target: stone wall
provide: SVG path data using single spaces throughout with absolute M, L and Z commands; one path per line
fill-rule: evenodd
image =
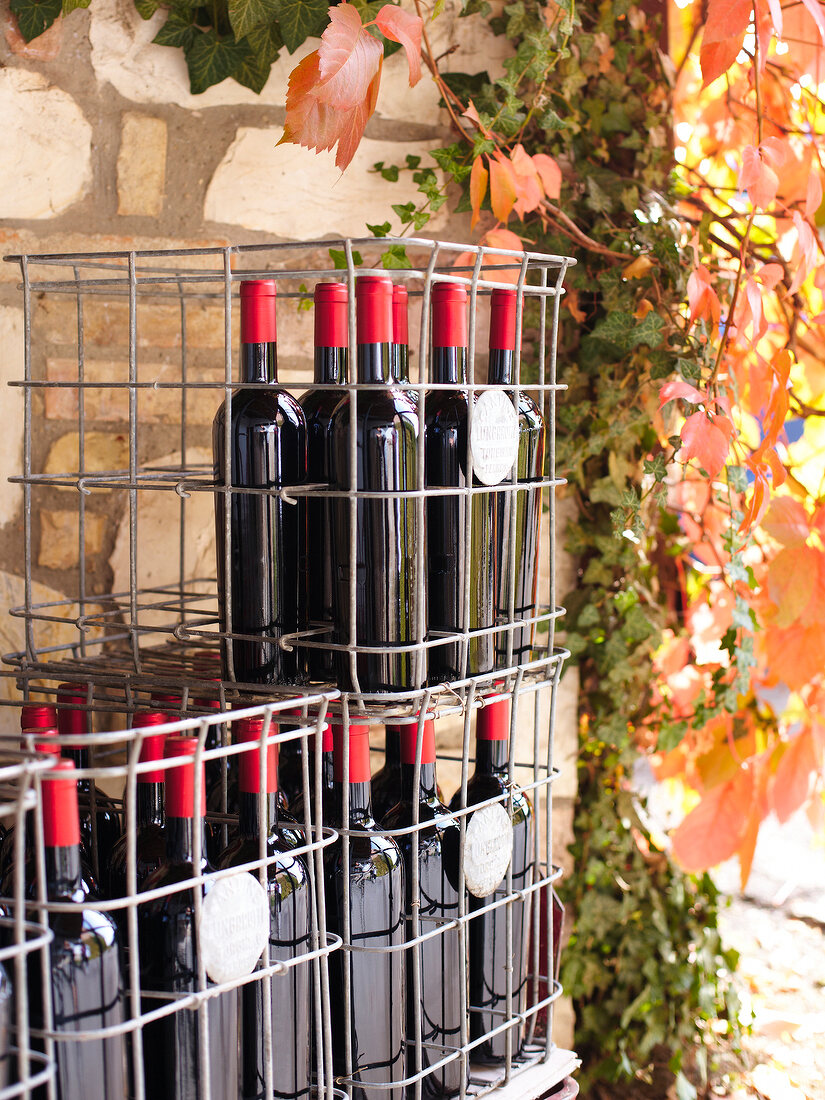
M 229 79 L 199 96 L 190 95 L 183 54 L 151 43 L 163 14 L 143 22 L 130 0 L 92 0 L 89 10 L 73 12 L 32 44 L 23 43 L 6 0 L 0 2 L 0 112 L 5 128 L 4 154 L 0 161 L 0 245 L 3 254 L 115 251 L 299 240 L 365 233 L 365 224 L 391 218 L 390 205 L 417 198 L 410 176 L 392 184 L 368 169 L 378 160 L 391 164 L 441 143 L 450 133 L 433 84 L 426 76 L 410 90 L 403 50 L 386 61 L 377 111 L 349 170 L 341 177 L 329 154 L 319 156 L 292 145 L 279 146 L 288 72 L 316 43 L 307 43 L 292 58 L 283 51 L 260 98 Z M 183 509 L 174 493 L 141 494 L 139 582 L 165 584 L 177 576 L 181 514 L 186 512 L 185 571 L 188 577 L 208 575 L 213 566 L 212 503 L 207 494 L 194 494 Z M 4 479 L 22 471 L 22 390 L 3 386 L 3 433 L 0 464 L 0 641 L 4 653 L 23 648 L 22 622 L 4 613 L 22 602 L 22 490 Z M 79 537 L 77 489 L 51 487 L 34 491 L 32 512 L 33 602 L 77 598 Z M 84 499 L 86 612 L 95 611 L 94 596 L 128 586 L 128 493 L 100 489 Z M 54 383 L 77 378 L 77 303 L 74 297 L 46 294 L 33 301 L 32 349 L 34 376 Z M 34 393 L 33 469 L 47 472 L 79 470 L 78 391 L 69 387 Z M 128 467 L 127 392 L 101 389 L 86 391 L 83 470 L 93 472 Z M 127 361 L 128 304 L 122 299 L 86 297 L 84 304 L 85 377 L 91 381 L 120 377 Z M 458 20 L 456 4 L 449 4 L 431 31 L 437 54 L 451 50 L 451 70 L 500 72 L 507 48 L 478 15 Z M 140 310 L 138 340 L 141 377 L 164 379 L 179 370 L 181 327 L 178 306 L 149 301 Z M 564 681 L 557 725 L 557 763 L 565 765 L 554 816 L 555 859 L 566 864 L 575 792 L 576 680 L 570 673 Z M 141 394 L 140 462 L 159 466 L 180 464 L 179 394 L 159 389 Z M 191 371 L 205 381 L 223 379 L 223 307 L 202 303 L 189 306 L 185 332 Z M 0 384 L 22 377 L 23 318 L 18 267 L 0 262 Z M 205 389 L 188 398 L 188 464 L 210 461 L 209 427 L 218 396 Z M 298 312 L 282 330 L 281 352 L 295 381 L 309 365 L 310 317 Z M 59 645 L 72 640 L 77 603 L 58 608 L 54 622 L 38 624 L 37 646 Z M 450 216 L 444 208 L 426 230 L 444 240 L 471 240 L 468 215 Z M 14 698 L 14 680 L 0 681 L 0 698 Z M 14 717 L 0 711 L 3 728 Z

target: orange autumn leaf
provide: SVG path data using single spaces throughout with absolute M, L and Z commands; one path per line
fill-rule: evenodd
M 682 446 L 679 453 L 679 461 L 686 463 L 691 459 L 696 459 L 700 467 L 706 471 L 711 478 L 717 475 L 724 465 L 728 455 L 730 444 L 730 422 L 726 417 L 710 414 L 701 411 L 693 414 L 686 419 L 681 432 Z
M 737 850 L 743 838 L 751 810 L 753 791 L 753 776 L 749 770 L 743 770 L 733 779 L 710 790 L 680 824 L 672 836 L 672 853 L 686 872 L 693 873 L 703 871 L 731 857 Z
M 379 68 L 383 52 L 379 43 L 365 31 L 358 10 L 351 3 L 342 3 L 330 9 L 330 23 L 323 34 L 318 52 L 319 80 L 315 96 L 333 109 L 349 110 L 366 100 L 370 86 Z
M 762 528 L 772 537 L 787 547 L 801 546 L 806 543 L 810 528 L 807 514 L 802 504 L 788 496 L 781 496 L 773 499 L 762 521 Z
M 779 821 L 784 823 L 793 813 L 807 802 L 814 792 L 815 782 L 821 765 L 819 749 L 811 727 L 806 727 L 792 739 L 779 761 L 771 786 L 770 793 L 771 805 Z
M 754 470 L 754 480 L 752 492 L 747 504 L 738 532 L 743 533 L 749 531 L 759 523 L 769 503 L 769 485 L 767 477 L 765 464 L 759 463 Z
M 707 395 L 691 384 L 680 380 L 676 380 L 663 384 L 659 394 L 659 408 L 663 407 L 667 403 L 675 399 L 684 399 L 693 404 L 704 404 L 708 399 Z
M 499 226 L 485 233 L 479 244 L 492 248 L 510 250 L 518 252 L 523 251 L 523 242 L 515 233 L 503 227 Z M 496 270 L 494 274 L 489 269 L 501 265 L 512 265 L 515 257 L 493 253 L 485 253 L 483 259 L 482 270 L 487 269 L 487 278 L 494 277 L 497 281 L 517 283 L 519 274 L 518 268 L 510 268 L 506 270 Z M 454 262 L 454 266 L 472 267 L 476 261 L 476 254 L 466 252 L 458 255 Z
M 734 62 L 742 46 L 753 7 L 751 0 L 708 0 L 707 16 L 700 53 L 700 62 L 704 87 L 727 71 Z
M 506 223 L 518 197 L 518 180 L 511 162 L 498 151 L 489 161 L 490 181 L 490 200 L 493 213 L 500 222 Z
M 742 162 L 739 175 L 738 186 L 740 190 L 747 190 L 751 201 L 754 205 L 766 210 L 773 202 L 779 186 L 779 178 L 775 170 L 766 162 L 771 158 L 764 145 L 758 149 L 751 145 L 746 146 L 742 153 Z
M 710 273 L 704 265 L 697 265 L 689 277 L 687 290 L 691 321 L 704 318 L 710 319 L 717 326 L 722 312 L 718 296 L 711 284 Z
M 522 218 L 524 214 L 537 209 L 543 198 L 543 187 L 536 166 L 521 144 L 517 144 L 512 151 L 510 159 L 517 178 L 518 186 L 518 193 L 514 208 L 517 215 Z
M 418 16 L 406 11 L 401 7 L 387 3 L 379 10 L 375 21 L 379 29 L 384 36 L 402 45 L 406 53 L 409 69 L 409 81 L 411 88 L 421 79 L 421 44 L 423 28 L 423 20 Z
M 471 229 L 474 228 L 480 217 L 480 209 L 487 190 L 489 174 L 484 164 L 483 157 L 479 156 L 474 160 L 470 177 L 470 194 L 472 214 L 471 221 Z
M 778 608 L 772 622 L 784 630 L 800 619 L 813 600 L 817 599 L 822 555 L 817 549 L 803 544 L 784 548 L 773 558 L 768 567 L 767 589 L 770 600 Z
M 802 689 L 811 680 L 821 674 L 825 665 L 825 631 L 820 623 L 810 626 L 795 624 L 787 629 L 781 629 L 775 625 L 764 632 L 762 640 L 764 647 L 766 665 L 778 680 L 794 691 Z
M 547 154 L 541 153 L 532 155 L 532 161 L 541 180 L 545 195 L 549 199 L 555 199 L 560 197 L 561 181 L 562 177 L 560 168 L 557 162 Z

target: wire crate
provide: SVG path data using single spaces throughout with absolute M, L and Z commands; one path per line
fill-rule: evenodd
M 560 874 L 552 859 L 553 722 L 565 650 L 557 642 L 555 490 L 565 482 L 555 471 L 555 396 L 566 387 L 556 377 L 556 333 L 567 258 L 419 239 L 366 239 L 171 251 L 6 257 L 21 266 L 25 326 L 24 408 L 24 467 L 18 479 L 24 494 L 24 605 L 11 611 L 24 622 L 25 648 L 4 657 L 25 698 L 54 697 L 58 680 L 86 684 L 92 763 L 83 774 L 117 799 L 125 794 L 127 836 L 140 733 L 123 727 L 152 693 L 175 695 L 169 730 L 197 731 L 200 755 L 207 761 L 237 754 L 229 736 L 232 718 L 256 712 L 266 717 L 268 741 L 298 740 L 320 775 L 320 734 L 324 722 L 370 724 L 372 752 L 380 753 L 382 726 L 391 721 L 419 725 L 417 777 L 421 766 L 421 726 L 427 716 L 436 719 L 440 781 L 464 793 L 451 817 L 464 844 L 469 814 L 465 791 L 474 759 L 472 730 L 480 708 L 496 697 L 510 700 L 509 794 L 498 801 L 512 811 L 513 799 L 527 794 L 535 813 L 530 879 L 514 885 L 509 867 L 496 900 L 471 911 L 460 870 L 458 913 L 447 928 L 461 937 L 462 1034 L 441 1061 L 459 1060 L 466 1069 L 458 1095 L 479 1095 L 519 1080 L 530 1096 L 543 1095 L 576 1067 L 575 1055 L 555 1048 L 551 1036 L 552 1006 L 562 991 L 553 970 L 552 886 Z M 352 684 L 250 684 L 233 677 L 232 646 L 245 636 L 232 631 L 228 592 L 218 592 L 213 548 L 213 501 L 224 501 L 226 517 L 235 488 L 216 484 L 211 455 L 211 417 L 222 402 L 231 420 L 239 283 L 263 277 L 277 281 L 279 308 L 279 387 L 294 393 L 312 390 L 311 298 L 316 281 L 336 278 L 349 284 L 349 362 L 355 363 L 355 279 L 378 271 L 407 286 L 412 310 L 411 380 L 400 385 L 415 396 L 422 432 L 429 389 L 430 292 L 440 281 L 466 286 L 469 298 L 468 379 L 455 387 L 469 393 L 468 420 L 472 424 L 473 399 L 489 390 L 481 366 L 490 292 L 501 287 L 517 290 L 514 404 L 528 390 L 542 410 L 548 435 L 544 475 L 529 487 L 543 502 L 538 597 L 529 618 L 518 617 L 512 580 L 505 615 L 486 631 L 471 630 L 467 595 L 462 628 L 445 638 L 466 651 L 478 633 L 495 634 L 501 655 L 493 669 L 435 685 L 426 681 L 426 653 L 446 639 L 428 635 L 425 612 L 426 556 L 418 554 L 413 577 L 417 612 L 408 651 L 415 672 L 412 681 L 393 691 L 362 691 L 355 673 Z M 509 1038 L 500 1065 L 477 1065 L 479 1041 L 470 1039 L 467 991 L 467 938 L 471 921 L 495 905 L 507 907 L 509 950 L 521 934 L 513 913 L 523 906 L 529 945 L 528 988 L 521 997 L 508 977 L 506 1006 L 494 1031 Z M 401 1087 L 420 1100 L 433 1069 L 432 1053 L 423 1051 L 419 1021 L 407 1037 L 413 1069 L 404 1080 L 360 1088 L 351 1064 L 335 1071 L 331 1060 L 327 970 L 329 953 L 358 951 L 345 932 L 340 943 L 328 933 L 323 905 L 316 905 L 313 953 L 317 1041 L 314 1089 L 376 1099 Z M 61 581 L 64 598 L 37 602 L 43 509 L 56 504 L 76 515 L 77 563 Z M 326 833 L 308 811 L 302 823 L 317 898 L 323 894 L 323 849 L 339 839 L 346 859 L 351 840 L 344 818 Z M 363 647 L 356 642 L 353 595 L 348 639 L 336 642 L 320 631 L 299 629 L 278 639 L 283 649 L 327 649 L 354 664 Z M 129 916 L 129 991 L 135 1096 L 142 1096 L 137 1054 L 147 1013 L 141 1013 Z M 308 484 L 273 490 L 290 506 L 302 498 L 343 498 L 352 508 L 363 493 Z M 112 567 L 89 551 L 89 528 L 102 519 L 119 522 Z M 422 531 L 427 500 L 438 493 L 425 484 L 422 446 L 410 499 Z M 73 430 L 70 460 L 56 464 L 47 418 Z M 402 946 L 415 985 L 421 932 L 414 900 L 410 917 L 412 940 Z M 118 430 L 122 458 L 112 466 L 98 456 L 100 435 Z M 301 731 L 272 734 L 281 711 L 302 707 Z M 192 1000 L 165 1011 L 208 1011 L 214 988 L 202 985 Z M 526 491 L 514 474 L 492 490 L 515 501 Z M 382 258 L 405 247 L 409 268 L 385 270 Z M 367 386 L 351 381 L 341 387 L 355 407 Z M 535 634 L 527 654 L 513 641 L 526 624 Z M 59 365 L 44 347 L 58 325 Z M 425 825 L 416 818 L 405 833 L 415 846 Z M 222 679 L 214 664 L 223 645 L 229 656 Z M 469 507 L 462 551 L 470 568 Z M 278 982 L 278 965 L 252 979 Z M 211 729 L 221 730 L 217 748 L 205 748 Z M 147 898 L 129 895 L 125 907 L 131 911 Z M 49 628 L 59 622 L 65 636 L 55 643 Z M 474 492 L 470 457 L 465 495 Z M 157 328 L 163 329 L 161 351 L 152 345 Z M 213 822 L 225 823 L 225 799 Z M 304 772 L 307 798 L 313 771 Z M 162 556 L 151 544 L 163 540 Z

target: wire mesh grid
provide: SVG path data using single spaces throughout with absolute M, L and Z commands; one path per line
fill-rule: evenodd
M 484 1093 L 539 1064 L 571 1067 L 557 1058 L 551 1035 L 552 1004 L 562 991 L 554 974 L 552 885 L 560 875 L 552 860 L 553 721 L 565 649 L 556 644 L 555 553 L 555 460 L 556 348 L 559 303 L 569 259 L 424 240 L 369 239 L 179 251 L 20 257 L 25 323 L 24 464 L 24 564 L 25 604 L 11 613 L 24 621 L 25 649 L 5 656 L 26 698 L 54 698 L 54 680 L 70 680 L 86 687 L 85 712 L 100 732 L 88 736 L 93 764 L 77 774 L 90 781 L 94 829 L 96 784 L 111 789 L 129 841 L 129 888 L 121 900 L 90 903 L 94 909 L 126 913 L 126 1017 L 105 1035 L 129 1034 L 133 1096 L 144 1097 L 142 1031 L 165 1014 L 195 1012 L 202 1019 L 201 1042 L 207 1043 L 210 1004 L 243 982 L 263 983 L 272 994 L 289 966 L 310 967 L 313 977 L 313 1091 L 367 1097 L 429 1097 L 446 1064 L 460 1063 L 458 1095 Z M 355 277 L 381 271 L 382 256 L 399 244 L 406 248 L 411 267 L 389 273 L 408 287 L 419 330 L 417 363 L 401 388 L 415 395 L 422 434 L 429 392 L 430 295 L 439 281 L 464 285 L 469 299 L 468 430 L 476 397 L 488 389 L 479 366 L 490 291 L 511 286 L 517 290 L 515 377 L 507 392 L 516 406 L 528 388 L 544 414 L 548 443 L 543 475 L 526 489 L 515 472 L 492 490 L 514 502 L 536 492 L 542 501 L 541 569 L 533 608 L 517 608 L 514 570 L 495 626 L 471 630 L 468 588 L 460 630 L 435 636 L 426 628 L 426 556 L 417 554 L 414 571 L 415 628 L 400 649 L 410 655 L 410 679 L 392 691 L 361 690 L 357 659 L 378 648 L 356 642 L 354 579 L 350 583 L 348 634 L 336 642 L 325 628 L 301 629 L 278 638 L 281 649 L 337 653 L 349 670 L 342 684 L 245 683 L 234 676 L 233 646 L 249 637 L 233 630 L 230 584 L 219 591 L 212 562 L 193 553 L 193 546 L 211 541 L 211 515 L 204 520 L 202 502 L 217 501 L 218 521 L 229 535 L 233 495 L 266 492 L 292 506 L 302 498 L 341 499 L 355 516 L 359 500 L 383 494 L 306 484 L 263 490 L 216 482 L 206 429 L 220 401 L 231 423 L 238 283 L 267 277 L 277 281 L 281 332 L 296 330 L 281 356 L 280 387 L 292 392 L 313 389 L 306 314 L 315 281 L 334 278 L 349 284 L 349 361 L 355 362 Z M 250 977 L 215 986 L 200 967 L 193 991 L 149 1011 L 140 981 L 137 911 L 153 897 L 137 893 L 134 872 L 134 793 L 142 731 L 117 730 L 153 694 L 166 693 L 167 732 L 192 731 L 198 736 L 197 756 L 207 762 L 237 756 L 229 723 L 256 712 L 266 719 L 261 743 L 300 742 L 303 764 L 302 852 L 312 876 L 313 948 L 285 963 L 264 961 Z M 405 907 L 403 943 L 388 950 L 401 955 L 412 993 L 403 1072 L 361 1081 L 349 1023 L 353 1015 L 348 966 L 341 966 L 345 1041 L 333 1057 L 329 970 L 333 959 L 360 951 L 348 929 L 349 880 L 343 875 L 343 924 L 331 934 L 324 899 L 324 853 L 337 844 L 348 867 L 353 830 L 349 828 L 347 782 L 338 820 L 325 827 L 312 808 L 321 770 L 323 722 L 369 723 L 374 751 L 389 720 L 418 727 L 415 781 L 420 777 L 423 722 L 432 715 L 439 733 L 438 768 L 458 786 L 451 813 L 464 851 L 468 818 L 483 805 L 466 803 L 478 709 L 501 697 L 510 702 L 507 794 L 488 800 L 509 810 L 524 795 L 534 804 L 528 873 L 515 882 L 510 864 L 499 889 L 480 905 L 470 904 L 460 861 L 456 917 L 429 927 L 419 908 L 418 841 L 428 827 L 415 806 L 412 824 L 396 832 L 412 844 L 412 903 Z M 471 924 L 497 908 L 505 909 L 507 958 L 521 945 L 529 956 L 524 983 L 505 966 L 503 1007 L 486 1012 L 482 1036 L 469 1023 L 482 1009 L 468 1000 L 468 955 Z M 421 1037 L 421 945 L 452 935 L 459 939 L 460 1034 L 438 1051 Z M 77 562 L 65 598 L 35 601 L 40 510 L 70 498 L 77 517 Z M 457 644 L 465 673 L 472 640 L 482 633 L 497 638 L 497 667 L 440 683 L 427 683 L 427 653 L 444 644 Z M 102 513 L 119 516 L 121 557 L 114 584 L 88 552 L 90 520 Z M 75 461 L 58 466 L 39 435 L 48 401 L 76 430 Z M 73 331 L 63 329 L 61 352 L 74 369 L 55 373 L 42 349 L 43 303 L 57 303 L 64 322 L 70 302 Z M 421 447 L 413 487 L 405 491 L 421 532 L 428 497 L 491 491 L 474 483 L 471 452 L 463 490 L 427 487 Z M 159 535 L 144 511 L 152 497 L 161 497 L 169 536 L 163 569 L 146 568 L 147 537 Z M 121 428 L 123 462 L 111 466 L 95 452 L 101 429 Z M 159 317 L 174 330 L 157 373 L 148 352 Z M 349 448 L 354 455 L 357 402 L 374 385 L 350 382 L 342 388 L 353 405 Z M 219 806 L 207 816 L 213 827 L 226 829 L 230 821 L 225 770 Z M 479 1050 L 497 1036 L 504 1039 L 503 1055 L 480 1067 Z M 204 1048 L 197 1096 L 210 1097 L 209 1061 Z M 465 509 L 464 569 L 471 570 L 471 508 Z M 301 727 L 286 730 L 284 711 L 301 707 Z M 116 334 L 101 335 L 100 311 L 109 312 Z M 39 915 L 60 911 L 40 890 Z M 271 1062 L 261 1096 L 275 1096 Z M 531 636 L 526 653 L 516 641 L 526 624 Z M 266 879 L 264 853 L 249 869 Z M 344 269 L 329 267 L 328 249 L 335 249 Z M 198 339 L 209 323 L 221 339 Z M 46 1045 L 67 1041 L 46 1028 Z M 230 577 L 228 536 L 224 572 Z M 350 774 L 346 741 L 343 775 Z M 516 506 L 508 517 L 515 536 Z M 522 332 L 532 351 L 523 355 Z

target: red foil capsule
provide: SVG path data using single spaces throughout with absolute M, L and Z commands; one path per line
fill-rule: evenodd
M 144 737 L 142 742 L 139 758 L 140 763 L 160 761 L 164 758 L 166 734 L 157 734 Z M 132 722 L 133 728 L 148 728 L 153 726 L 165 724 L 168 720 L 167 714 L 156 711 L 135 712 Z M 135 780 L 139 783 L 162 783 L 165 779 L 165 770 L 159 767 L 138 774 Z
M 377 276 L 359 276 L 356 281 L 357 321 L 357 344 L 390 344 L 393 339 L 393 284 L 388 278 Z
M 508 739 L 510 727 L 509 704 L 508 699 L 501 699 L 496 701 L 486 703 L 478 712 L 477 716 L 476 735 L 477 740 L 495 741 Z
M 392 293 L 393 339 L 393 344 L 408 345 L 408 292 L 406 287 L 401 285 L 394 285 Z
M 59 686 L 57 692 L 58 705 L 57 710 L 57 724 L 61 735 L 84 736 L 90 732 L 91 718 L 91 711 L 73 708 L 78 707 L 85 707 L 88 703 L 88 694 L 86 685 L 79 683 L 64 683 Z M 82 745 L 70 745 L 69 748 L 82 748 Z
M 515 350 L 516 320 L 516 290 L 494 289 L 491 295 L 491 306 L 489 347 L 493 350 Z
M 80 844 L 80 833 L 78 811 L 77 786 L 74 761 L 61 759 L 54 762 L 53 770 L 60 774 L 50 778 L 44 778 L 42 782 L 42 800 L 45 845 L 50 848 L 71 846 Z
M 258 343 L 273 343 L 277 341 L 276 322 L 276 300 L 277 290 L 275 280 L 265 279 L 241 282 L 240 291 L 241 315 L 241 342 L 253 344 Z
M 192 757 L 191 764 L 165 769 L 166 807 L 167 817 L 187 818 L 202 817 L 206 811 L 206 799 L 205 784 L 201 775 L 201 805 L 199 813 L 195 813 L 194 795 L 195 789 L 195 774 L 194 755 L 198 745 L 198 738 L 170 736 L 166 741 L 164 754 L 165 758 Z
M 401 726 L 401 759 L 403 764 L 414 766 L 416 761 L 418 726 L 417 722 Z M 435 751 L 434 720 L 425 720 L 422 731 L 422 740 L 421 763 L 435 763 Z
M 246 717 L 233 723 L 236 743 L 254 742 L 254 746 L 248 751 L 241 754 L 239 758 L 239 790 L 244 793 L 258 794 L 260 790 L 260 741 L 264 725 L 264 717 Z M 278 792 L 278 744 L 268 744 L 266 748 L 266 784 L 265 789 L 267 793 Z M 270 733 L 275 733 L 275 727 L 270 724 Z
M 343 348 L 348 347 L 348 289 L 344 283 L 317 283 L 314 293 L 314 316 L 315 328 L 314 345 L 318 348 L 328 347 Z
M 432 347 L 454 347 L 463 348 L 467 346 L 468 339 L 467 318 L 467 292 L 463 286 L 447 283 L 437 283 L 432 290 Z
M 356 783 L 369 781 L 371 777 L 369 743 L 369 725 L 351 725 L 349 727 L 349 783 Z M 338 782 L 344 782 L 344 744 L 345 728 L 341 725 L 332 725 L 334 760 L 334 779 Z
M 22 731 L 46 729 L 56 729 L 58 724 L 57 708 L 49 704 L 39 704 L 27 703 L 22 706 L 20 718 Z

